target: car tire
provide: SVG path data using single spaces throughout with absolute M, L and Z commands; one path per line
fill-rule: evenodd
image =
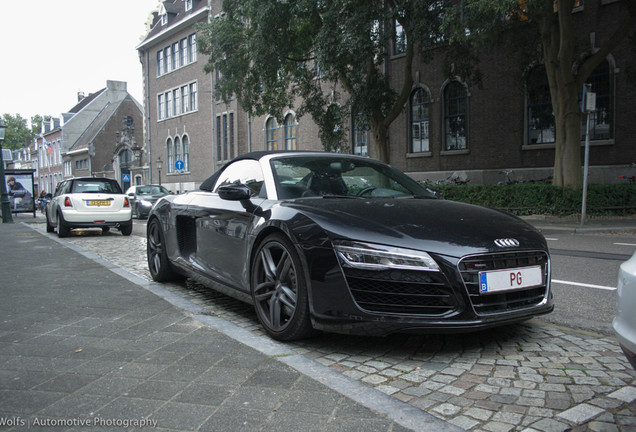
M 165 238 L 160 221 L 154 218 L 148 225 L 147 234 L 147 260 L 150 273 L 153 280 L 157 282 L 163 282 L 173 280 L 177 277 L 171 266 L 168 258 L 166 249 Z
M 47 233 L 51 233 L 55 232 L 55 226 L 50 223 L 49 220 L 48 212 L 47 210 L 45 214 L 46 220 L 46 231 Z
M 131 221 L 127 223 L 121 224 L 119 229 L 123 236 L 130 236 L 132 232 L 133 228 L 133 224 L 132 219 Z
M 252 297 L 258 318 L 265 330 L 273 339 L 284 341 L 299 339 L 309 336 L 313 331 L 310 320 L 308 293 L 304 271 L 299 256 L 290 240 L 279 232 L 269 236 L 258 246 L 251 265 L 251 287 Z
M 61 238 L 68 237 L 70 234 L 70 229 L 64 220 L 62 214 L 58 212 L 57 225 L 57 229 L 58 237 Z

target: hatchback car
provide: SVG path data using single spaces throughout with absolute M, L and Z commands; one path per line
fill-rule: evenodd
M 126 192 L 126 194 L 129 198 L 131 202 L 133 217 L 142 218 L 147 218 L 152 207 L 158 199 L 170 193 L 165 187 L 157 185 L 136 185 L 130 187 Z
M 147 227 L 147 258 L 152 278 L 162 282 L 180 274 L 254 305 L 261 324 L 272 338 L 284 340 L 303 338 L 316 329 L 342 333 L 380 335 L 401 332 L 468 331 L 515 323 L 553 310 L 550 282 L 550 258 L 546 240 L 537 230 L 517 217 L 496 210 L 439 199 L 402 172 L 373 159 L 340 154 L 312 152 L 255 152 L 235 158 L 200 185 L 200 190 L 161 198 L 151 211 Z
M 65 180 L 59 183 L 53 196 L 46 206 L 46 222 L 47 232 L 57 231 L 59 237 L 65 237 L 69 235 L 71 230 L 75 228 L 100 228 L 105 232 L 112 228 L 118 228 L 125 237 L 132 233 L 132 220 L 130 200 L 122 191 L 118 183 L 114 179 L 86 177 Z
M 616 315 L 613 321 L 613 327 L 616 333 L 619 344 L 632 366 L 636 369 L 636 252 L 630 259 L 621 264 L 618 277 L 617 294 L 617 308 Z

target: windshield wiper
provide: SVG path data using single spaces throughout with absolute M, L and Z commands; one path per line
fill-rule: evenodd
M 324 198 L 333 199 L 356 199 L 365 198 L 360 196 L 345 195 L 329 194 L 324 194 L 326 195 L 321 195 L 321 198 L 326 199 Z

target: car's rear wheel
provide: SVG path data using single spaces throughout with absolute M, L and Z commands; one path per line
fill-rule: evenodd
M 291 242 L 286 236 L 277 233 L 269 236 L 259 245 L 251 265 L 251 277 L 252 297 L 259 320 L 268 334 L 275 339 L 284 341 L 298 339 L 308 336 L 313 331 L 309 317 L 308 296 L 304 273 L 300 259 Z
M 123 234 L 121 235 L 127 236 L 131 235 L 133 229 L 133 225 L 132 220 L 128 223 L 122 224 L 120 227 L 120 232 Z
M 46 231 L 49 233 L 51 233 L 55 231 L 55 226 L 50 223 L 49 218 L 48 211 L 45 212 L 46 220 Z
M 62 214 L 58 212 L 57 223 L 57 229 L 58 237 L 62 238 L 64 237 L 68 237 L 70 234 L 70 229 L 64 220 Z
M 172 280 L 176 277 L 176 273 L 173 271 L 168 259 L 165 242 L 165 238 L 159 220 L 153 219 L 148 226 L 147 237 L 147 257 L 150 274 L 154 281 L 161 282 Z

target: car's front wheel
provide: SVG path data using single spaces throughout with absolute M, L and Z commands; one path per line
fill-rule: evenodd
M 298 339 L 308 336 L 313 331 L 309 315 L 308 296 L 305 278 L 299 256 L 290 240 L 282 234 L 271 234 L 259 245 L 251 265 L 251 279 L 252 297 L 259 320 L 268 334 L 275 339 L 283 341 Z
M 154 281 L 161 282 L 173 280 L 176 276 L 169 262 L 167 254 L 164 234 L 159 220 L 154 219 L 148 224 L 147 235 L 147 257 L 150 274 Z

